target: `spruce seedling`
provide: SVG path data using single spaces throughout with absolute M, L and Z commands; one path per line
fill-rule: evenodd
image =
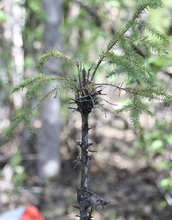
M 13 92 L 17 91 L 24 88 L 27 88 L 29 98 L 35 95 L 37 90 L 46 83 L 54 82 L 55 84 L 49 92 L 42 97 L 38 105 L 44 101 L 49 95 L 53 95 L 55 99 L 59 90 L 59 84 L 64 90 L 72 91 L 73 95 L 70 104 L 72 104 L 71 109 L 80 113 L 81 121 L 82 121 L 81 130 L 82 136 L 81 141 L 76 141 L 76 146 L 80 146 L 80 158 L 74 161 L 75 163 L 75 168 L 79 163 L 81 167 L 81 181 L 80 186 L 77 186 L 77 199 L 78 205 L 73 206 L 80 211 L 78 216 L 81 220 L 88 220 L 92 219 L 92 212 L 100 207 L 104 208 L 109 202 L 101 198 L 90 190 L 88 184 L 88 168 L 91 158 L 91 153 L 96 152 L 90 148 L 93 143 L 89 142 L 88 134 L 89 132 L 89 116 L 93 109 L 99 107 L 104 99 L 102 97 L 102 90 L 104 86 L 110 86 L 114 88 L 116 93 L 127 92 L 129 99 L 128 103 L 116 111 L 116 114 L 126 111 L 129 112 L 131 124 L 134 129 L 139 129 L 140 125 L 139 120 L 140 115 L 143 113 L 153 116 L 153 112 L 149 108 L 149 107 L 144 101 L 146 98 L 149 102 L 156 100 L 163 102 L 166 107 L 171 106 L 172 96 L 167 93 L 165 89 L 156 85 L 154 74 L 149 69 L 147 64 L 152 52 L 153 51 L 160 55 L 167 53 L 166 50 L 161 43 L 162 41 L 166 42 L 168 38 L 147 22 L 140 19 L 142 14 L 147 12 L 149 8 L 158 9 L 162 4 L 160 0 L 144 0 L 139 3 L 131 20 L 128 21 L 124 29 L 121 33 L 115 33 L 105 49 L 99 56 L 99 59 L 96 66 L 91 66 L 88 70 L 83 67 L 82 55 L 80 59 L 73 59 L 54 49 L 49 51 L 40 57 L 39 66 L 40 67 L 51 58 L 64 59 L 72 64 L 76 65 L 77 71 L 77 78 L 71 75 L 53 76 L 46 76 L 43 74 L 38 74 L 31 78 L 24 81 L 16 87 L 14 88 Z M 96 83 L 95 80 L 99 67 L 104 60 L 112 66 L 112 68 L 106 75 L 109 79 L 112 75 L 115 78 L 122 74 L 126 76 L 127 81 L 116 84 L 114 79 L 114 83 Z M 29 117 L 32 113 L 34 109 L 28 109 L 14 118 L 6 133 L 7 140 L 11 137 L 13 131 L 16 127 L 22 121 L 30 132 L 33 132 Z M 154 36 L 159 40 L 158 44 L 149 38 L 150 34 Z

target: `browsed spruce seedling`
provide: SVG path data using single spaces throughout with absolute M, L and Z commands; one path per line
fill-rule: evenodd
M 13 89 L 14 92 L 27 87 L 29 98 L 35 95 L 37 90 L 46 83 L 53 82 L 52 89 L 43 95 L 36 107 L 40 104 L 47 98 L 52 95 L 55 99 L 61 88 L 73 93 L 69 103 L 71 109 L 80 113 L 80 117 L 82 122 L 81 129 L 82 136 L 80 141 L 76 141 L 76 145 L 80 148 L 80 157 L 74 161 L 76 166 L 81 165 L 80 186 L 77 186 L 77 200 L 78 204 L 73 206 L 80 212 L 76 215 L 82 220 L 88 220 L 92 219 L 92 212 L 100 207 L 104 208 L 111 201 L 106 201 L 90 190 L 88 182 L 88 168 L 94 149 L 91 147 L 93 143 L 89 143 L 89 117 L 94 108 L 99 108 L 104 100 L 102 91 L 104 87 L 110 86 L 119 94 L 123 91 L 128 94 L 129 99 L 128 103 L 116 111 L 114 114 L 118 114 L 124 111 L 129 112 L 131 124 L 135 130 L 140 128 L 139 118 L 142 113 L 154 116 L 147 103 L 156 100 L 164 103 L 164 106 L 170 106 L 172 101 L 172 96 L 167 93 L 164 88 L 157 86 L 155 82 L 155 77 L 154 73 L 150 72 L 148 65 L 148 60 L 152 55 L 152 51 L 158 55 L 163 55 L 167 53 L 161 42 L 167 41 L 167 38 L 154 27 L 153 27 L 146 21 L 140 19 L 141 15 L 147 12 L 149 8 L 158 9 L 161 5 L 161 1 L 157 0 L 144 0 L 139 3 L 131 20 L 128 21 L 122 33 L 116 32 L 106 47 L 99 56 L 98 62 L 95 66 L 91 65 L 89 69 L 84 68 L 82 57 L 79 59 L 74 59 L 54 49 L 46 52 L 39 60 L 39 68 L 47 61 L 52 58 L 63 59 L 67 62 L 71 62 L 71 65 L 76 65 L 77 77 L 67 74 L 60 76 L 48 76 L 39 73 L 31 78 L 27 79 Z M 7 130 L 6 135 L 8 140 L 11 136 L 13 131 L 21 121 L 30 132 L 34 132 L 29 118 L 33 113 L 34 109 L 28 108 L 13 118 L 11 125 Z M 113 76 L 114 83 L 99 83 L 95 82 L 95 78 L 98 73 L 99 68 L 103 60 L 110 64 L 110 70 L 105 76 L 109 78 Z M 118 84 L 114 82 L 121 74 L 125 75 L 127 80 Z M 152 35 L 160 41 L 155 43 L 150 36 Z

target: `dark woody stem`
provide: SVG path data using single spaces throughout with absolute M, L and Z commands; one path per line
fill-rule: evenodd
M 81 114 L 82 120 L 82 138 L 81 155 L 81 181 L 80 196 L 79 200 L 80 208 L 80 220 L 90 219 L 88 215 L 88 205 L 86 201 L 87 201 L 88 197 L 88 168 L 90 157 L 88 154 L 88 129 L 89 131 L 88 124 L 88 115 L 87 113 L 85 114 Z
M 73 206 L 78 209 L 79 209 L 80 213 L 81 214 L 76 216 L 80 218 L 80 220 L 91 220 L 92 218 L 92 211 L 97 209 L 98 206 L 102 206 L 104 209 L 104 206 L 110 203 L 102 199 L 97 195 L 89 190 L 88 187 L 88 168 L 91 157 L 90 153 L 94 153 L 96 151 L 91 150 L 90 147 L 93 144 L 88 142 L 88 134 L 90 127 L 89 129 L 88 123 L 89 115 L 92 111 L 92 110 L 95 106 L 95 105 L 99 104 L 99 100 L 96 96 L 101 95 L 101 90 L 97 91 L 96 90 L 96 89 L 89 90 L 87 86 L 89 85 L 92 86 L 88 79 L 89 77 L 89 73 L 91 69 L 87 73 L 84 67 L 82 69 L 82 56 L 81 59 L 80 64 L 78 59 L 77 63 L 79 83 L 78 87 L 80 88 L 80 92 L 76 95 L 74 102 L 77 106 L 76 110 L 80 113 L 82 122 L 81 133 L 82 131 L 82 137 L 81 141 L 76 141 L 76 145 L 80 147 L 81 151 L 81 156 L 79 160 L 75 160 L 75 168 L 80 162 L 81 166 L 81 180 L 80 187 L 77 187 L 77 197 L 78 205 L 80 206 Z
M 88 187 L 88 166 L 89 162 L 88 149 L 88 114 L 82 114 L 82 149 L 81 154 L 82 162 L 81 160 L 82 165 L 81 174 L 81 188 L 83 188 L 87 189 Z

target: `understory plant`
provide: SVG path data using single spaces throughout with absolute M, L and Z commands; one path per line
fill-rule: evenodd
M 35 108 L 28 108 L 21 112 L 13 118 L 11 125 L 7 130 L 6 135 L 8 140 L 11 136 L 13 131 L 22 121 L 30 132 L 34 132 L 30 119 L 34 109 L 46 99 L 50 96 L 56 98 L 60 90 L 66 90 L 73 93 L 69 103 L 72 110 L 79 112 L 82 123 L 81 130 L 82 135 L 81 140 L 75 142 L 80 149 L 80 156 L 74 161 L 76 166 L 81 165 L 80 186 L 77 186 L 77 200 L 78 204 L 74 206 L 79 212 L 78 216 L 80 220 L 88 220 L 92 219 L 92 212 L 100 207 L 104 208 L 111 201 L 106 201 L 90 190 L 88 183 L 88 169 L 92 154 L 94 151 L 91 147 L 93 143 L 89 143 L 89 117 L 93 109 L 102 107 L 104 99 L 103 88 L 109 86 L 113 88 L 115 93 L 121 94 L 122 91 L 126 93 L 128 97 L 128 103 L 116 110 L 115 115 L 124 111 L 129 113 L 131 124 L 134 129 L 139 129 L 140 125 L 139 118 L 142 113 L 152 116 L 155 114 L 149 109 L 148 103 L 154 100 L 157 100 L 164 103 L 164 106 L 170 107 L 172 100 L 172 96 L 167 93 L 165 89 L 157 85 L 155 81 L 155 74 L 151 72 L 148 63 L 153 51 L 155 55 L 163 55 L 167 53 L 161 42 L 167 42 L 167 38 L 154 27 L 150 25 L 147 21 L 142 19 L 142 14 L 147 13 L 149 8 L 154 9 L 160 8 L 162 4 L 160 0 L 142 0 L 138 5 L 131 19 L 127 23 L 123 31 L 115 33 L 107 46 L 100 54 L 96 65 L 90 65 L 89 69 L 85 69 L 82 56 L 78 59 L 74 59 L 60 52 L 55 49 L 51 49 L 41 56 L 39 63 L 39 67 L 43 66 L 45 62 L 52 58 L 61 59 L 71 62 L 71 65 L 76 65 L 77 74 L 70 73 L 59 76 L 51 76 L 40 73 L 32 77 L 25 80 L 13 89 L 13 92 L 26 88 L 28 92 L 28 98 L 35 96 L 38 90 L 46 84 L 52 82 L 52 89 L 44 94 Z M 112 83 L 99 83 L 94 81 L 100 66 L 103 62 L 107 62 L 110 66 L 110 70 L 105 76 L 112 79 Z M 125 76 L 125 82 L 116 83 L 120 74 Z
M 170 125 L 169 123 L 160 121 L 156 121 L 156 122 L 153 128 L 149 129 L 141 128 L 134 145 L 140 151 L 142 158 L 142 160 L 145 160 L 147 164 L 149 171 L 149 173 L 148 171 L 150 177 L 153 181 L 157 189 L 160 193 L 164 199 L 163 198 L 162 204 L 171 206 L 172 204 L 171 189 L 172 191 L 172 179 L 171 172 L 172 164 L 170 156 L 170 154 L 172 143 L 172 134 L 169 129 Z M 158 173 L 159 173 L 159 178 L 154 179 L 153 176 L 152 170 L 153 170 Z

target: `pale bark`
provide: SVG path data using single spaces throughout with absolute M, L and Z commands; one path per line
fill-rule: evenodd
M 59 144 L 60 122 L 60 102 L 58 98 L 51 97 L 44 101 L 41 107 L 40 113 L 41 127 L 37 139 L 37 143 L 38 159 L 37 163 L 38 169 L 38 175 L 43 178 L 48 176 L 49 178 L 54 177 L 58 175 L 60 170 L 60 165 Z M 45 37 L 44 41 L 45 47 L 45 51 L 52 48 L 60 49 L 60 41 L 59 32 L 60 18 L 61 4 L 60 0 L 44 0 L 44 5 L 47 16 L 48 21 L 45 25 L 45 31 L 44 33 Z M 52 59 L 47 63 L 50 64 L 44 67 L 43 72 L 48 75 L 54 74 L 48 66 L 52 66 L 56 68 L 55 74 L 60 74 L 59 69 L 60 71 L 60 63 L 56 60 Z M 45 88 L 45 92 L 51 90 L 52 86 L 48 84 Z

